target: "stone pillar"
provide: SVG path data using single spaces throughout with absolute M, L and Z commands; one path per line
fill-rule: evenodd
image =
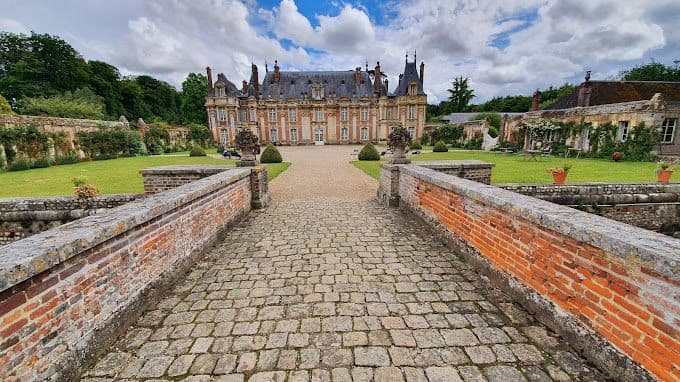
M 263 166 L 257 166 L 252 169 L 251 176 L 251 190 L 252 194 L 251 207 L 255 209 L 261 209 L 266 207 L 271 202 L 271 195 L 268 189 L 268 175 L 267 168 Z
M 382 164 L 380 170 L 379 187 L 377 193 L 378 201 L 382 204 L 394 207 L 399 207 L 400 203 L 399 190 L 399 166 L 392 164 Z

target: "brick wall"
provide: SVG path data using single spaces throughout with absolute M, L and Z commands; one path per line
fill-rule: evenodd
M 97 215 L 84 218 L 4 246 L 0 252 L 0 366 L 0 381 L 74 380 L 80 371 L 112 343 L 138 315 L 193 264 L 224 230 L 248 213 L 251 208 L 251 168 L 234 169 L 133 202 Z
M 145 194 L 149 195 L 154 194 L 174 188 L 213 175 L 223 172 L 234 167 L 226 166 L 200 165 L 190 165 L 180 166 L 162 166 L 144 169 L 140 170 L 143 180 Z
M 104 195 L 89 199 L 82 199 L 74 197 L 48 197 L 0 199 L 0 246 L 32 235 L 77 219 L 103 212 L 104 210 L 114 208 L 142 197 L 142 195 L 124 194 L 117 195 Z
M 399 166 L 399 194 L 402 205 L 423 218 L 452 243 L 456 249 L 548 325 L 557 331 L 599 367 L 617 380 L 632 381 L 652 380 L 651 375 L 665 381 L 677 381 L 680 377 L 680 271 L 680 240 L 653 233 L 628 225 L 544 201 L 447 175 L 413 165 Z

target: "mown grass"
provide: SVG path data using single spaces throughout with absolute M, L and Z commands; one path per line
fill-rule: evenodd
M 525 184 L 531 183 L 546 184 L 552 182 L 552 177 L 545 169 L 552 167 L 560 167 L 567 163 L 572 166 L 567 179 L 567 183 L 592 182 L 655 182 L 657 164 L 650 162 L 615 162 L 605 159 L 549 157 L 537 157 L 537 161 L 515 154 L 496 154 L 482 151 L 466 150 L 452 150 L 445 153 L 427 153 L 411 156 L 412 161 L 433 160 L 457 160 L 474 159 L 496 164 L 492 173 L 492 184 L 514 183 Z M 377 179 L 379 175 L 379 162 L 351 162 L 357 167 L 369 175 Z
M 175 153 L 168 155 L 132 157 L 101 161 L 95 161 L 14 172 L 0 172 L 0 198 L 19 197 L 65 195 L 73 195 L 72 178 L 82 176 L 86 177 L 88 182 L 100 188 L 103 194 L 130 193 L 143 193 L 142 177 L 139 173 L 140 169 L 157 166 L 174 165 L 207 164 L 234 164 L 235 160 L 227 160 L 208 157 L 198 157 L 180 156 Z M 268 179 L 272 179 L 280 174 L 288 168 L 289 163 L 268 165 Z

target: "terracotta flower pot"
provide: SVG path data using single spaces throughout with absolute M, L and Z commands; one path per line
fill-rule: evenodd
M 669 183 L 671 177 L 673 173 L 673 170 L 665 170 L 659 169 L 657 172 L 658 182 L 661 183 Z
M 566 172 L 554 172 L 552 173 L 553 179 L 553 184 L 560 185 L 566 184 L 565 183 L 568 173 Z
M 625 155 L 621 152 L 617 152 L 619 151 L 612 153 L 612 160 L 616 162 L 618 162 L 622 160 L 624 156 Z

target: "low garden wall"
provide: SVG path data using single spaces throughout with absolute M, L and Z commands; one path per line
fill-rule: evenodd
M 226 171 L 121 206 L 96 215 L 77 220 L 4 246 L 0 252 L 0 374 L 0 380 L 72 380 L 78 378 L 78 373 L 114 342 L 137 317 L 174 283 L 224 231 L 248 213 L 253 202 L 252 175 L 258 169 L 240 168 Z
M 398 197 L 401 206 L 421 217 L 450 242 L 456 250 L 542 321 L 558 332 L 569 342 L 613 379 L 625 381 L 680 380 L 680 306 L 676 303 L 680 297 L 680 240 L 566 207 L 411 164 L 395 166 L 384 165 L 382 175 L 389 176 L 398 172 Z M 380 182 L 392 183 L 393 177 Z
M 559 185 L 508 185 L 498 186 L 504 189 L 559 204 L 568 206 L 615 220 L 671 236 L 680 237 L 680 183 L 661 184 L 657 183 L 641 184 L 581 184 Z
M 143 195 L 127 194 L 119 194 L 117 195 L 104 195 L 86 199 L 65 196 L 53 197 L 18 198 L 0 199 L 0 246 L 7 244 L 84 217 L 100 213 L 104 211 L 141 198 Z

